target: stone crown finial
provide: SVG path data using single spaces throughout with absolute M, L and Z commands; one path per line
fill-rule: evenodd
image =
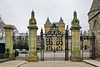
M 34 13 L 34 10 L 31 11 Z
M 31 14 L 31 18 L 34 19 L 34 10 L 32 10 Z
M 77 13 L 75 9 L 74 14 L 74 19 L 77 19 Z
M 74 11 L 74 16 L 73 14 L 74 17 L 72 23 L 73 24 L 74 23 L 78 23 L 79 25 L 79 20 L 77 18 L 77 13 L 78 12 Z
M 81 28 L 79 24 L 79 20 L 77 18 L 77 13 L 78 12 L 74 11 L 74 16 L 73 14 L 74 17 L 71 24 L 72 24 L 71 28 L 69 29 L 78 29 L 76 28 L 80 29 Z
M 35 15 L 33 10 L 32 9 L 31 15 L 31 19 L 29 19 L 29 24 L 36 24 L 36 21 L 34 15 Z

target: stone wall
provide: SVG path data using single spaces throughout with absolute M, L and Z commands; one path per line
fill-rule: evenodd
M 95 55 L 98 59 L 98 56 L 100 59 L 100 11 L 98 10 L 96 10 L 89 13 L 89 35 L 92 36 L 93 31 L 95 35 L 96 36 L 95 43 Z

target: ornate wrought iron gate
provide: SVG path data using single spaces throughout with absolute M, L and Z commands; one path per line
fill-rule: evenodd
M 63 47 L 63 43 L 65 43 L 65 61 L 70 59 L 69 58 L 69 56 L 68 58 L 69 54 L 69 48 L 68 50 L 69 44 L 68 43 L 70 38 L 71 40 L 72 36 L 68 36 L 68 30 L 65 31 L 65 34 L 62 34 L 59 30 L 55 29 L 57 28 L 55 24 L 54 26 L 53 24 L 52 31 L 50 31 L 47 33 L 43 34 L 43 30 L 41 28 L 41 60 L 44 61 L 44 49 L 48 50 L 49 51 L 53 51 L 55 53 L 57 51 L 63 50 L 62 45 Z M 90 57 L 87 58 L 95 59 L 95 37 L 94 32 L 92 36 L 87 35 L 89 36 L 85 36 L 81 35 L 80 38 L 81 42 L 80 40 L 81 44 L 80 43 L 81 48 L 80 48 L 82 51 L 81 55 L 82 53 L 81 57 L 82 55 L 82 60 L 83 58 L 83 54 L 84 56 L 83 51 L 84 46 L 83 48 L 84 40 L 88 39 L 86 40 L 89 40 L 90 43 L 88 44 L 90 45 L 89 49 Z M 44 39 L 45 41 L 47 46 L 44 46 Z M 86 46 L 85 49 L 87 48 Z
M 68 31 L 67 29 L 65 34 L 63 34 L 59 31 L 57 26 L 54 24 L 52 25 L 54 26 L 52 26 L 50 31 L 47 33 L 43 34 L 43 30 L 41 28 L 41 60 L 44 61 L 44 47 L 45 49 L 45 50 L 49 51 L 53 51 L 55 55 L 56 50 L 57 51 L 60 51 L 65 50 L 65 60 L 68 60 Z M 45 37 L 46 46 L 44 46 L 44 39 Z M 64 50 L 63 47 L 63 46 L 65 46 Z M 64 43 L 65 43 L 65 44 L 64 45 Z
M 92 33 L 92 36 L 88 36 L 90 35 L 86 36 L 82 35 L 82 34 L 81 32 L 81 37 L 80 37 L 82 44 L 81 45 L 82 55 L 82 59 L 84 59 L 84 58 L 83 54 L 84 56 L 83 50 L 84 52 L 83 48 L 86 49 L 88 49 L 87 47 L 82 47 L 85 45 L 83 45 L 85 40 L 87 40 L 91 43 L 87 43 L 91 46 L 89 46 L 89 54 L 90 56 L 87 58 L 95 59 L 95 35 L 96 34 Z

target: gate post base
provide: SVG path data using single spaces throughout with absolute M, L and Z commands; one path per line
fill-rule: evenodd
M 37 55 L 35 56 L 28 56 L 28 62 L 37 62 L 39 60 Z
M 14 60 L 14 53 L 9 53 L 9 58 L 10 60 Z
M 9 58 L 9 53 L 4 53 L 4 58 L 6 58 L 4 59 Z
M 4 57 L 5 59 L 8 58 L 11 60 L 15 59 L 14 58 L 14 53 L 4 53 Z
M 81 56 L 79 55 L 75 56 L 71 56 L 71 61 L 76 62 L 81 62 L 82 60 Z

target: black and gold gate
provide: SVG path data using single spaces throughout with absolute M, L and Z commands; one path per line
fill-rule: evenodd
M 54 25 L 50 27 L 50 31 L 46 32 L 48 33 L 43 34 L 43 30 L 41 28 L 41 42 L 42 40 L 41 45 L 41 60 L 44 61 L 44 49 L 46 51 L 50 51 L 54 52 L 54 61 L 55 59 L 55 52 L 60 51 L 64 51 L 65 49 L 65 60 L 68 60 L 68 30 L 66 30 L 64 34 L 60 32 L 57 26 L 55 25 L 57 24 L 52 24 Z M 44 44 L 45 44 L 45 45 L 44 46 Z

